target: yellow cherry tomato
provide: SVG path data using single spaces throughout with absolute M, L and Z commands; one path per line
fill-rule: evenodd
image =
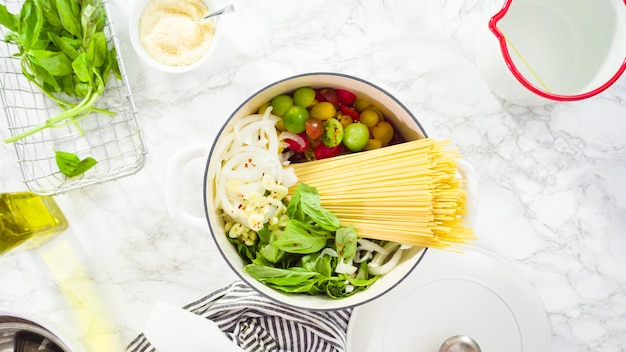
M 370 150 L 377 149 L 382 147 L 382 142 L 376 139 L 369 139 L 367 142 L 366 147 L 365 145 L 364 150 Z
M 373 138 L 381 142 L 383 146 L 387 145 L 392 139 L 394 133 L 392 125 L 389 122 L 383 121 L 377 124 L 372 130 L 372 134 Z
M 331 103 L 327 102 L 320 102 L 312 106 L 310 112 L 310 116 L 322 120 L 327 120 L 335 116 L 336 112 L 335 107 Z
M 376 126 L 379 122 L 379 116 L 375 110 L 371 109 L 367 109 L 360 113 L 360 122 L 367 126 L 368 128 L 372 128 Z
M 342 126 L 343 127 L 345 128 L 353 122 L 352 118 L 348 115 L 346 115 L 340 114 L 337 119 L 338 119 Z
M 262 104 L 258 110 L 258 114 L 264 114 L 266 110 L 270 105 L 270 102 L 265 102 L 267 103 Z
M 371 104 L 367 101 L 363 99 L 357 97 L 353 104 L 353 106 L 357 111 L 361 112 L 367 109 Z

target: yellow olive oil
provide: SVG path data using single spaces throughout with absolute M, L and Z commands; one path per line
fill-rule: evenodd
M 40 196 L 30 192 L 18 192 L 14 193 L 4 193 L 0 194 L 0 255 L 22 244 L 30 248 L 34 248 L 42 244 L 57 234 L 65 230 L 68 226 L 67 221 L 60 208 L 51 196 Z

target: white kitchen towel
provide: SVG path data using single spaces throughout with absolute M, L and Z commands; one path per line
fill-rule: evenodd
M 214 291 L 202 298 L 185 306 L 186 310 L 214 322 L 227 337 L 242 349 L 249 352 L 344 352 L 346 347 L 346 332 L 351 310 L 317 311 L 299 310 L 279 304 L 261 295 L 241 281 L 237 281 L 229 285 Z M 127 352 L 158 352 L 142 332 L 127 347 Z

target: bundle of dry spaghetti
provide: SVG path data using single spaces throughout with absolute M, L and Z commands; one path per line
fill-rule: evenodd
M 458 176 L 457 161 L 461 154 L 447 142 L 427 138 L 373 150 L 292 165 L 299 181 L 315 187 L 320 195 L 321 205 L 335 214 L 343 225 L 353 224 L 360 237 L 392 241 L 426 247 L 445 248 L 475 239 L 472 229 L 467 227 L 462 217 L 466 214 L 466 197 L 463 179 Z M 296 190 L 294 185 L 289 192 Z

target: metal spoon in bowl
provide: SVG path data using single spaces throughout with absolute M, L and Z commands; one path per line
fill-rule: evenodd
M 480 348 L 476 341 L 470 337 L 465 335 L 457 335 L 449 338 L 444 341 L 439 350 L 439 352 L 481 352 Z
M 234 11 L 234 6 L 235 5 L 231 4 L 206 16 L 199 19 L 199 21 L 224 14 L 226 14 Z

